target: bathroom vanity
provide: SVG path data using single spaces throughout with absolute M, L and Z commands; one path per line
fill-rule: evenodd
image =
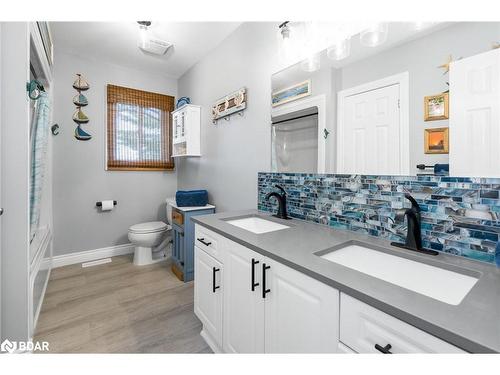
M 500 326 L 490 323 L 500 321 L 500 301 L 498 294 L 500 271 L 491 265 L 444 254 L 430 256 L 390 246 L 388 241 L 296 220 L 280 220 L 257 210 L 195 216 L 195 312 L 204 325 L 201 334 L 215 352 L 248 353 L 451 353 L 500 351 Z M 355 251 L 367 252 L 361 258 Z

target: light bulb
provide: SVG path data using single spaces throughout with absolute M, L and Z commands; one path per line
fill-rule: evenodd
M 387 40 L 388 30 L 388 23 L 378 23 L 364 30 L 360 34 L 360 41 L 362 45 L 370 47 L 374 47 L 378 46 L 382 44 Z
M 145 48 L 148 38 L 148 27 L 144 25 L 140 25 L 139 32 L 140 37 L 139 42 L 139 47 L 141 48 Z
M 341 60 L 347 58 L 350 54 L 350 37 L 346 37 L 345 39 L 341 39 L 337 41 L 327 49 L 327 55 L 330 59 L 335 60 Z
M 312 72 L 316 71 L 320 69 L 320 55 L 319 53 L 315 53 L 310 55 L 307 58 L 301 62 L 301 69 L 307 72 Z

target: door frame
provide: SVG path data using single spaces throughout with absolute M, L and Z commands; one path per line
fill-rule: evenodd
M 326 172 L 326 141 L 324 137 L 324 129 L 327 129 L 326 118 L 326 95 L 322 94 L 287 103 L 277 108 L 272 108 L 271 113 L 271 118 L 288 114 L 298 111 L 315 107 L 318 109 L 318 153 L 317 170 L 315 173 L 321 174 Z M 271 161 L 271 170 L 272 168 L 272 159 Z M 272 148 L 272 141 L 271 146 Z
M 343 169 L 343 160 L 342 156 L 344 152 L 344 146 L 342 141 L 345 127 L 344 118 L 344 107 L 346 98 L 355 95 L 398 84 L 399 86 L 399 106 L 400 134 L 399 138 L 400 144 L 400 175 L 410 175 L 410 166 L 409 127 L 409 72 L 405 72 L 393 75 L 377 80 L 365 83 L 354 87 L 339 91 L 337 94 L 337 155 L 336 172 L 341 174 Z

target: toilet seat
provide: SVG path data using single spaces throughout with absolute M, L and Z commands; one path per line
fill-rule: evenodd
M 154 221 L 156 222 L 150 222 L 142 223 L 134 225 L 129 228 L 129 232 L 134 233 L 144 234 L 151 233 L 155 233 L 164 231 L 170 229 L 169 225 L 163 222 L 159 221 Z

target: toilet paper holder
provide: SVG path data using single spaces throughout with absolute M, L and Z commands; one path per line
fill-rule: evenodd
M 102 207 L 102 201 L 98 201 L 100 202 L 96 202 L 96 206 L 98 207 Z M 117 205 L 117 201 L 115 199 L 113 202 L 114 207 L 115 206 Z

